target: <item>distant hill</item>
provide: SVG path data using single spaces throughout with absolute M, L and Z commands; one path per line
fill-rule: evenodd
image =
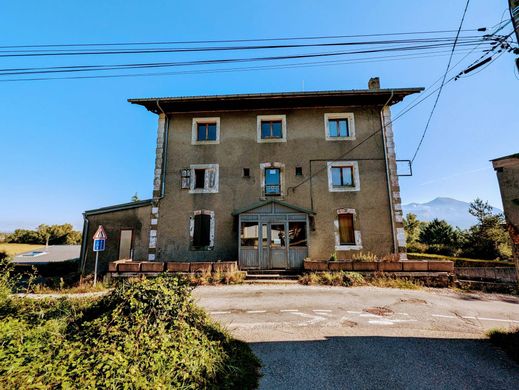
M 430 221 L 436 218 L 445 220 L 454 226 L 457 226 L 463 229 L 469 228 L 477 222 L 476 218 L 469 214 L 469 203 L 446 197 L 438 197 L 431 201 L 426 203 L 411 203 L 402 206 L 404 216 L 410 213 L 416 214 L 419 220 L 426 221 Z M 494 208 L 494 213 L 502 213 L 500 209 Z

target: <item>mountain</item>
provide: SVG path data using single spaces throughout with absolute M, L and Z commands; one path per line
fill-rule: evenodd
M 445 220 L 454 226 L 457 226 L 463 229 L 469 228 L 477 222 L 476 218 L 469 214 L 469 203 L 446 197 L 438 197 L 431 201 L 426 203 L 410 203 L 402 206 L 404 216 L 410 213 L 416 214 L 418 219 L 424 221 L 430 221 L 436 218 Z M 502 213 L 500 209 L 494 208 L 493 213 Z

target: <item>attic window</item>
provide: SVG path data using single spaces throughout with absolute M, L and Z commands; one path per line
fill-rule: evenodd
M 192 127 L 192 145 L 219 144 L 220 140 L 220 117 L 211 117 L 209 118 L 193 118 Z

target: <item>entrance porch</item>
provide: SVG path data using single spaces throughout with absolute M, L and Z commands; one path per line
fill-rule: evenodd
M 276 269 L 280 270 L 293 269 L 303 269 L 304 259 L 308 256 L 309 218 L 315 213 L 310 210 L 306 209 L 273 199 L 257 203 L 233 213 L 238 219 L 239 233 L 238 241 L 239 253 L 239 267 L 243 270 L 252 270 L 257 269 L 261 270 Z

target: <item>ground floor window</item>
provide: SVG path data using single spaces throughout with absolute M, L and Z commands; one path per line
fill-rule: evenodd
M 337 217 L 335 223 L 335 250 L 357 250 L 362 249 L 360 231 L 358 227 L 357 214 L 354 209 L 339 209 L 337 212 Z
M 257 248 L 259 241 L 259 227 L 258 222 L 242 222 L 241 225 L 240 234 L 241 246 L 249 247 L 253 247 Z
M 212 250 L 214 246 L 214 212 L 207 210 L 198 210 L 193 213 L 190 222 L 190 227 L 191 249 L 194 250 Z
M 289 247 L 302 246 L 307 246 L 306 222 L 289 222 Z

